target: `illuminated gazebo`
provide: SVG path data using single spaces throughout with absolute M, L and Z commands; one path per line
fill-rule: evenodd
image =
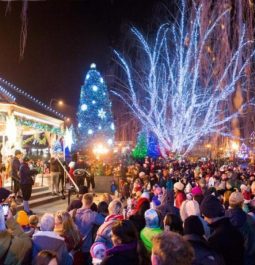
M 0 139 L 2 160 L 4 161 L 7 157 L 13 155 L 15 150 L 18 149 L 24 150 L 24 152 L 30 155 L 47 157 L 56 144 L 56 142 L 60 143 L 64 133 L 64 116 L 60 113 L 45 104 L 31 95 L 13 85 L 7 81 L 0 78 Z M 18 97 L 14 96 L 15 91 L 18 95 Z

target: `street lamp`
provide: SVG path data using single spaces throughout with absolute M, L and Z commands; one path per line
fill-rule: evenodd
M 52 98 L 50 101 L 50 105 L 49 103 L 50 108 L 52 108 L 52 104 L 55 102 L 56 102 L 58 106 L 63 106 L 64 104 L 65 103 L 61 100 L 57 100 L 59 99 Z

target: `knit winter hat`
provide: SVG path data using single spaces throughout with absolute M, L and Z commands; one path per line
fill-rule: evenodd
M 229 204 L 232 205 L 237 205 L 243 203 L 244 199 L 243 194 L 241 192 L 237 191 L 236 191 L 232 193 L 231 194 L 229 198 Z
M 146 175 L 145 172 L 140 172 L 139 175 L 140 178 L 142 178 Z
M 153 209 L 150 209 L 146 210 L 144 215 L 146 223 L 146 227 L 153 228 L 158 228 L 160 226 L 159 221 L 159 217 L 157 212 Z
M 184 188 L 183 182 L 182 184 L 179 180 L 179 182 L 176 182 L 174 185 L 174 189 L 177 190 L 182 191 Z
M 200 210 L 198 202 L 194 200 L 187 200 L 183 202 L 180 208 L 180 214 L 182 221 L 183 221 L 189 217 L 189 216 L 194 215 L 199 216 L 200 214 Z
M 90 253 L 92 258 L 102 259 L 101 260 L 106 256 L 106 247 L 104 243 L 100 242 L 97 242 L 93 244 L 90 249 Z
M 240 186 L 240 190 L 243 191 L 247 191 L 247 186 L 245 184 L 241 184 Z
M 18 212 L 17 215 L 16 219 L 17 223 L 21 226 L 25 226 L 29 225 L 29 219 L 27 213 L 24 211 L 22 210 Z
M 143 192 L 141 196 L 141 198 L 145 198 L 149 200 L 150 200 L 150 196 L 149 192 Z
M 204 198 L 202 202 L 200 207 L 201 213 L 202 214 L 207 217 L 210 218 L 212 218 L 224 216 L 224 209 L 219 200 L 213 195 L 208 195 L 208 196 Z
M 193 196 L 198 196 L 203 194 L 202 190 L 199 186 L 195 186 L 197 187 L 192 188 L 191 192 Z
M 199 217 L 194 215 L 190 215 L 184 222 L 184 227 L 183 231 L 184 235 L 191 234 L 195 234 L 201 236 L 203 236 L 205 233 L 202 222 L 201 221 Z

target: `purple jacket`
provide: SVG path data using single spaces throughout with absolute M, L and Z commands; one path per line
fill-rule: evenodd
M 73 260 L 71 256 L 68 252 L 65 243 L 64 238 L 59 236 L 59 235 L 52 231 L 39 231 L 34 234 L 32 238 L 33 244 L 33 260 L 41 250 L 45 250 L 45 249 L 49 250 L 54 251 L 57 253 L 58 260 L 59 260 L 61 265 L 71 265 L 73 264 Z

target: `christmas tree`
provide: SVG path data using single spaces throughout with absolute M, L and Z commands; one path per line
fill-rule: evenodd
M 107 87 L 103 79 L 100 74 L 96 69 L 96 65 L 92 63 L 90 69 L 86 75 L 84 84 L 81 88 L 80 101 L 78 111 L 78 130 L 80 145 L 85 148 L 91 147 L 97 143 L 108 145 L 112 145 L 114 141 L 114 126 L 111 108 L 111 102 L 109 98 Z
M 133 158 L 138 159 L 136 160 L 144 159 L 147 154 L 147 134 L 144 132 L 140 132 L 137 139 L 137 143 L 135 148 L 132 153 Z
M 148 148 L 147 155 L 150 157 L 155 159 L 159 157 L 160 155 L 159 147 L 158 144 L 158 140 L 156 136 L 151 132 L 149 133 L 148 144 Z

